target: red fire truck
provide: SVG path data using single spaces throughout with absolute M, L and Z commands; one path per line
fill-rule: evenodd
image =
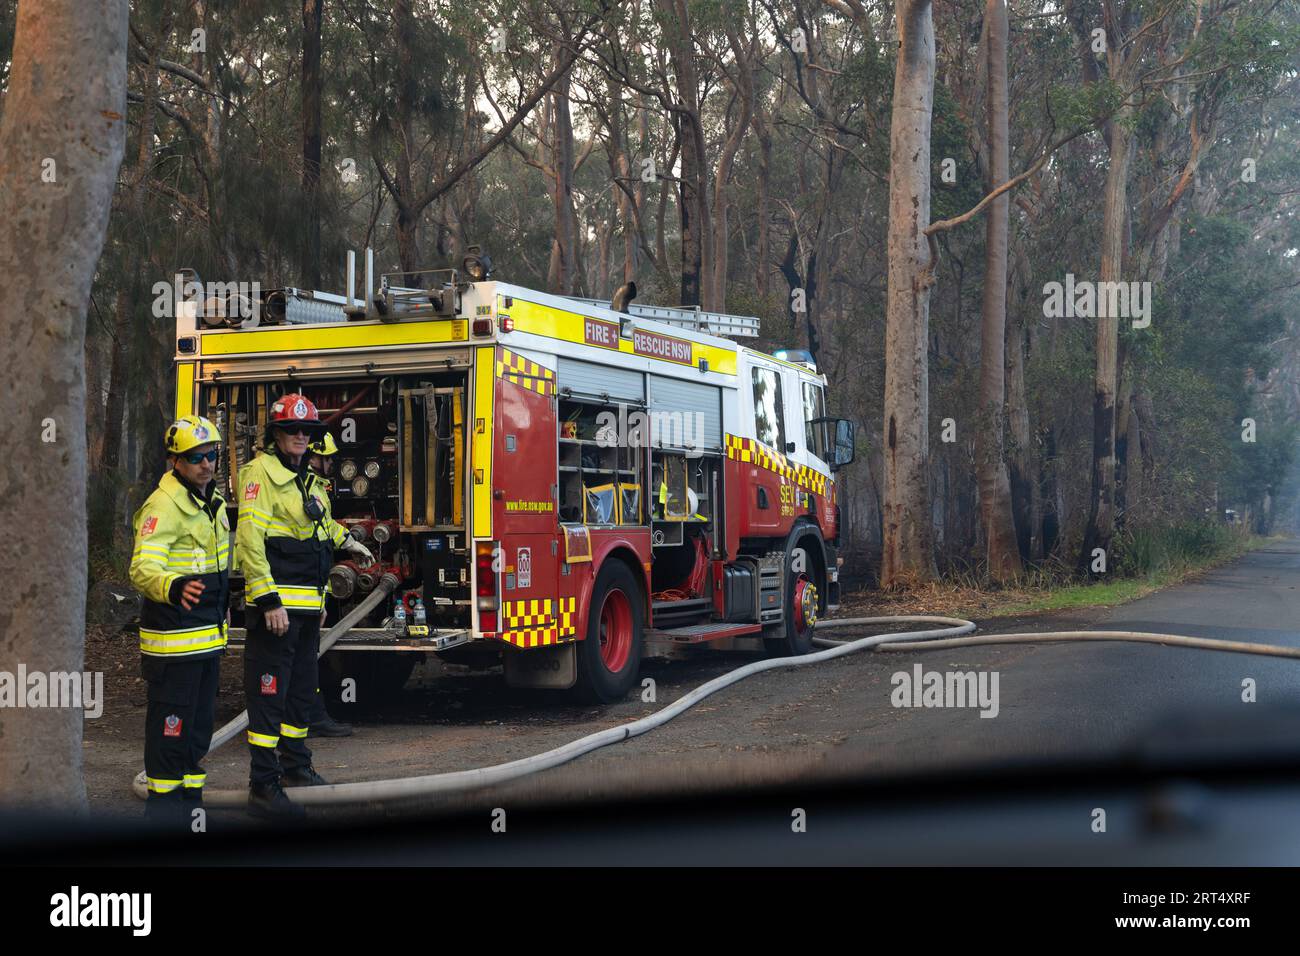
M 340 446 L 333 483 L 333 513 L 378 559 L 370 568 L 341 560 L 330 573 L 331 620 L 337 621 L 375 588 L 384 571 L 397 576 L 407 624 L 394 625 L 396 601 L 383 601 L 327 654 L 339 674 L 363 675 L 371 686 L 401 686 L 422 653 L 477 665 L 500 658 L 510 686 L 574 688 L 588 700 L 616 701 L 635 684 L 642 656 L 678 656 L 699 645 L 747 646 L 761 640 L 771 653 L 805 654 L 816 617 L 838 603 L 836 470 L 853 459 L 853 424 L 825 416 L 825 382 L 805 352 L 762 354 L 735 341 L 757 333 L 757 319 L 635 304 L 627 287 L 610 303 L 547 294 L 491 279 L 486 257 L 473 250 L 460 269 L 373 278 L 368 253 L 364 296 L 342 296 L 286 289 L 258 296 L 249 318 L 224 320 L 211 305 L 177 310 L 177 416 L 196 411 L 216 420 L 226 440 L 218 475 L 236 504 L 232 475 L 258 451 L 271 402 L 280 394 L 302 391 L 317 405 Z M 417 599 L 426 613 L 425 627 L 414 624 Z

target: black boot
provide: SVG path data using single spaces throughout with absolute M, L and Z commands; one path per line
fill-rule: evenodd
M 352 736 L 354 732 L 353 725 L 334 720 L 330 715 L 326 714 L 323 720 L 309 726 L 309 737 L 317 737 L 336 738 Z
M 304 807 L 291 801 L 285 793 L 280 780 L 270 783 L 250 785 L 248 807 L 250 813 L 255 817 L 287 821 L 301 820 L 305 818 L 306 812 Z
M 327 781 L 317 773 L 311 765 L 304 768 L 294 768 L 285 771 L 281 781 L 283 786 L 294 787 L 329 785 Z

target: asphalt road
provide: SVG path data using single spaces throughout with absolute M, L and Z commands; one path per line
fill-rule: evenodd
M 1139 747 L 1154 733 L 1206 725 L 1231 728 L 1235 714 L 1266 721 L 1300 699 L 1300 662 L 1159 646 L 1108 643 L 1016 646 L 857 654 L 824 663 L 760 674 L 716 695 L 664 727 L 533 777 L 487 791 L 438 799 L 438 807 L 507 807 L 535 801 L 594 799 L 631 793 L 662 794 L 741 785 L 985 766 L 993 764 L 1097 759 Z M 646 663 L 642 674 L 655 680 L 656 702 L 643 702 L 638 694 L 615 706 L 581 707 L 505 688 L 499 673 L 473 673 L 433 662 L 418 669 L 399 700 L 380 717 L 359 718 L 354 738 L 312 741 L 317 769 L 333 783 L 457 770 L 513 760 L 649 714 L 714 676 L 757 658 L 752 654 L 712 652 L 691 661 Z M 1300 541 L 1273 544 L 1189 583 L 1113 609 L 998 620 L 980 631 L 1110 629 L 1153 631 L 1300 646 Z M 890 703 L 895 672 L 912 673 L 915 663 L 927 671 L 972 671 L 998 674 L 998 714 L 986 719 L 976 707 L 897 708 Z M 138 764 L 137 743 L 127 734 L 114 745 L 88 741 L 87 774 L 95 809 L 137 815 L 140 807 L 125 790 Z M 208 787 L 232 790 L 247 785 L 247 750 L 235 742 L 208 758 Z M 869 632 L 838 628 L 825 636 L 846 640 Z M 1246 677 L 1255 680 L 1255 703 L 1241 700 Z M 1250 748 L 1252 740 L 1245 734 L 1232 748 Z

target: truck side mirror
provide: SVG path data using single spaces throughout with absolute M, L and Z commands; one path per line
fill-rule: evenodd
M 853 462 L 855 458 L 856 447 L 855 438 L 855 422 L 845 419 L 837 419 L 835 423 L 835 434 L 832 467 L 837 469 Z

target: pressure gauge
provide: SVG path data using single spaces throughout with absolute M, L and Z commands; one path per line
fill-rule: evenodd
M 378 478 L 380 471 L 380 465 L 378 461 L 374 460 L 369 460 L 364 467 L 364 474 L 372 480 Z
M 367 493 L 369 489 L 369 480 L 363 476 L 358 476 L 351 482 L 351 489 L 354 495 L 360 497 L 364 497 Z
M 356 462 L 350 459 L 342 461 L 339 471 L 340 478 L 345 481 L 351 481 L 357 474 L 358 470 Z

